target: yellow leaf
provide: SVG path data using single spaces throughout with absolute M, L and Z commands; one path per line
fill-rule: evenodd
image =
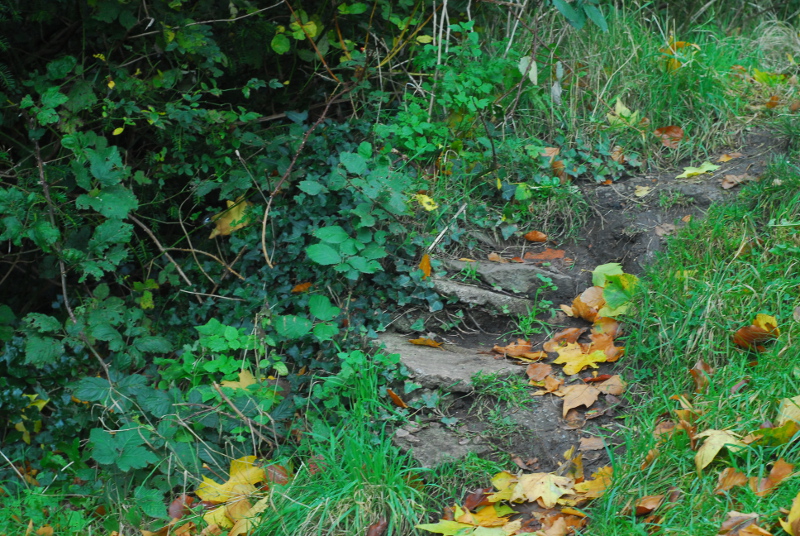
M 764 330 L 772 335 L 776 336 L 776 337 L 780 335 L 780 331 L 777 327 L 778 322 L 775 317 L 769 315 L 763 314 L 758 314 L 753 322 L 753 325 Z
M 587 498 L 598 498 L 603 495 L 612 482 L 613 470 L 611 466 L 606 466 L 599 469 L 592 475 L 594 480 L 585 481 L 575 485 L 575 492 L 582 494 Z
M 637 197 L 644 197 L 648 195 L 652 190 L 652 188 L 650 187 L 641 186 L 637 186 L 635 190 L 634 195 Z
M 240 536 L 248 534 L 253 529 L 260 525 L 261 519 L 258 515 L 268 508 L 270 497 L 264 497 L 257 502 L 238 519 L 229 532 L 227 536 Z
M 680 174 L 675 178 L 688 178 L 699 175 L 711 172 L 716 170 L 720 168 L 720 166 L 713 165 L 710 161 L 706 161 L 698 167 L 688 167 L 684 168 L 684 173 Z
M 256 383 L 255 377 L 248 371 L 244 370 L 239 373 L 239 381 L 222 381 L 221 384 L 224 387 L 230 387 L 228 388 L 247 390 L 247 387 Z M 256 457 L 251 457 L 254 459 Z
M 519 477 L 519 481 L 515 487 L 511 499 L 512 502 L 522 500 L 533 502 L 538 500 L 543 508 L 552 508 L 557 504 L 557 500 L 563 495 L 573 492 L 573 480 L 567 477 L 557 476 L 551 473 L 534 473 L 532 474 L 525 474 Z
M 215 524 L 224 530 L 233 527 L 233 523 L 226 514 L 226 507 L 223 505 L 206 512 L 203 516 L 203 520 L 209 525 Z
M 211 218 L 215 225 L 215 227 L 208 238 L 212 239 L 218 236 L 225 236 L 229 235 L 234 231 L 243 227 L 250 223 L 246 213 L 247 207 L 252 205 L 241 196 L 234 201 L 226 201 L 228 209 L 220 213 L 215 215 Z
M 213 503 L 220 503 L 249 496 L 256 491 L 255 484 L 266 480 L 266 473 L 263 467 L 254 465 L 256 456 L 248 456 L 231 461 L 230 479 L 222 485 L 205 476 L 196 493 L 201 500 Z
M 800 493 L 798 493 L 794 500 L 786 521 L 782 520 L 779 520 L 782 527 L 790 536 L 800 536 Z
M 112 135 L 116 136 L 119 135 L 124 132 L 124 127 L 119 127 L 115 129 L 114 129 L 112 133 Z
M 424 194 L 416 194 L 414 197 L 422 207 L 424 209 L 427 211 L 432 211 L 438 208 L 438 204 L 430 197 Z
M 695 457 L 696 467 L 699 474 L 716 456 L 722 448 L 726 448 L 732 452 L 737 452 L 747 446 L 732 433 L 724 430 L 708 430 L 695 436 L 698 438 L 705 438 L 703 444 L 697 452 Z
M 607 113 L 607 119 L 610 125 L 617 126 L 633 125 L 639 122 L 639 111 L 632 111 L 622 103 L 621 99 L 617 98 L 614 113 Z
M 565 364 L 563 371 L 567 375 L 572 375 L 576 374 L 587 367 L 598 368 L 597 363 L 606 362 L 608 357 L 604 351 L 599 350 L 589 353 L 583 353 L 581 346 L 577 343 L 569 343 L 562 348 L 558 350 L 559 357 L 552 363 L 559 364 Z
M 416 37 L 416 41 L 421 44 L 427 44 L 431 43 L 434 39 L 430 36 L 426 35 L 420 35 Z
M 777 425 L 781 426 L 792 420 L 800 425 L 800 395 L 790 398 L 786 398 L 781 400 L 778 410 Z
M 107 85 L 109 89 L 113 89 L 115 86 L 115 82 L 112 80 L 110 80 Z

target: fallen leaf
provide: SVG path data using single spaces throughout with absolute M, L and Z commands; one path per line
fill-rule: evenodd
M 718 532 L 718 535 L 727 536 L 743 536 L 751 534 L 753 535 L 759 533 L 747 532 L 743 532 L 756 524 L 758 520 L 758 514 L 754 513 L 749 513 L 747 514 L 734 511 L 727 512 L 727 518 L 722 524 Z
M 543 381 L 552 371 L 552 366 L 548 364 L 537 363 L 528 365 L 526 372 L 527 376 L 532 380 L 537 381 Z
M 574 311 L 573 311 L 572 307 L 564 304 L 560 304 L 559 307 L 566 315 L 570 317 L 574 317 L 575 315 Z
M 659 455 L 660 453 L 658 449 L 650 449 L 647 454 L 644 461 L 640 466 L 640 470 L 644 470 L 652 464 Z
M 193 497 L 186 494 L 181 494 L 171 502 L 168 508 L 168 514 L 171 519 L 180 519 L 184 515 L 190 512 L 190 508 L 195 499 Z
M 575 409 L 570 409 L 564 417 L 565 425 L 565 429 L 579 429 L 583 427 L 586 421 L 586 417 L 579 412 Z
M 668 236 L 674 233 L 677 229 L 675 225 L 667 223 L 661 223 L 663 224 L 656 225 L 654 229 L 656 235 L 661 237 Z
M 794 465 L 786 462 L 782 457 L 773 466 L 768 476 L 764 478 L 750 477 L 749 482 L 750 489 L 759 497 L 764 497 L 770 493 L 785 479 L 792 475 Z
M 658 508 L 664 501 L 665 495 L 651 495 L 640 498 L 635 504 L 634 513 L 637 517 L 639 517 L 650 514 Z
M 531 231 L 524 235 L 525 239 L 531 242 L 547 242 L 547 235 L 539 231 Z
M 388 527 L 388 520 L 385 518 L 381 518 L 368 527 L 367 531 L 366 536 L 384 536 Z
M 473 511 L 479 507 L 491 504 L 488 497 L 493 493 L 493 488 L 489 487 L 485 488 L 479 488 L 471 493 L 465 498 L 463 506 L 466 510 Z
M 777 321 L 774 317 L 763 314 L 759 314 L 751 325 L 743 327 L 736 331 L 733 338 L 735 344 L 746 349 L 760 350 L 760 343 L 775 339 L 780 335 L 780 331 L 777 327 Z
M 581 438 L 580 441 L 579 450 L 584 451 L 603 450 L 605 446 L 604 440 L 600 437 L 591 437 L 589 438 Z
M 722 448 L 726 448 L 732 452 L 744 449 L 746 445 L 736 437 L 733 433 L 723 430 L 708 430 L 695 436 L 698 438 L 705 438 L 702 445 L 695 455 L 696 468 L 699 473 L 714 459 Z
M 590 322 L 595 322 L 598 316 L 598 312 L 605 304 L 605 300 L 603 296 L 603 287 L 598 286 L 594 286 L 587 289 L 573 300 L 572 309 L 576 316 L 580 317 Z
M 415 345 L 426 346 L 437 348 L 439 348 L 445 343 L 435 341 L 429 338 L 418 338 L 416 339 L 411 339 L 407 341 Z
M 400 396 L 395 393 L 392 389 L 386 389 L 387 393 L 392 401 L 394 405 L 400 408 L 408 408 L 408 405 L 404 402 Z
M 518 339 L 517 341 L 506 346 L 501 346 L 497 345 L 493 347 L 493 351 L 502 354 L 507 357 L 516 357 L 521 356 L 527 353 L 532 353 L 532 346 L 530 342 L 523 339 Z
M 780 446 L 789 442 L 800 430 L 800 424 L 793 421 L 789 421 L 777 427 L 770 426 L 762 428 L 747 435 L 743 440 L 744 443 L 749 444 L 757 442 L 761 445 L 766 446 Z
M 536 362 L 548 358 L 547 352 L 541 351 L 536 351 L 534 352 L 527 352 L 519 355 L 513 356 L 516 359 L 520 360 L 524 362 Z
M 612 377 L 594 386 L 602 393 L 619 396 L 625 392 L 626 384 L 619 375 L 613 375 Z
M 654 131 L 655 135 L 661 138 L 663 145 L 669 148 L 677 148 L 684 135 L 684 130 L 678 126 L 668 126 L 659 128 Z
M 706 391 L 710 383 L 709 378 L 713 373 L 713 368 L 700 358 L 691 370 L 689 371 L 695 385 L 694 393 L 702 393 Z
M 445 536 L 453 536 L 462 529 L 475 528 L 475 526 L 470 524 L 461 523 L 449 520 L 442 520 L 434 524 L 420 524 L 415 526 L 415 528 L 435 533 L 441 534 Z
M 743 156 L 743 154 L 739 152 L 736 152 L 732 153 L 727 153 L 720 156 L 717 161 L 718 163 L 722 163 L 727 162 L 733 159 L 739 158 Z
M 426 253 L 423 255 L 421 260 L 419 264 L 419 268 L 423 273 L 423 280 L 431 276 L 431 272 L 432 268 L 430 255 Z
M 311 288 L 312 284 L 311 282 L 306 282 L 295 285 L 292 289 L 290 293 L 302 293 L 306 292 Z
M 438 204 L 429 196 L 424 194 L 417 194 L 413 196 L 417 201 L 423 209 L 429 212 L 434 210 L 438 208 Z
M 623 147 L 617 145 L 612 148 L 611 156 L 612 160 L 621 164 L 624 164 L 626 160 Z
M 791 536 L 800 536 L 800 492 L 793 501 L 793 502 L 786 521 L 782 520 L 779 520 L 782 528 Z
M 547 341 L 543 344 L 543 349 L 548 352 L 556 352 L 558 348 L 570 343 L 575 343 L 578 339 L 586 330 L 586 328 L 567 328 L 553 335 L 552 338 Z
M 687 178 L 712 172 L 720 168 L 720 166 L 717 166 L 708 161 L 706 161 L 698 167 L 688 167 L 684 168 L 684 172 L 676 177 L 678 179 L 683 178 Z
M 651 187 L 640 186 L 636 186 L 634 193 L 635 196 L 638 197 L 642 198 L 646 196 L 651 192 L 653 188 Z
M 591 385 L 583 384 L 577 384 L 565 387 L 560 390 L 564 393 L 562 416 L 566 416 L 567 412 L 571 409 L 581 406 L 589 407 L 595 403 L 601 391 Z
M 208 238 L 212 239 L 218 236 L 225 236 L 229 235 L 234 231 L 242 228 L 250 223 L 246 213 L 248 207 L 253 205 L 242 196 L 233 201 L 226 201 L 228 209 L 211 217 L 211 221 L 214 222 L 215 227 Z
M 617 127 L 631 125 L 636 125 L 639 121 L 639 111 L 632 111 L 623 104 L 620 98 L 617 98 L 614 111 L 607 114 L 607 119 L 610 125 Z
M 684 223 L 688 223 L 692 220 L 692 216 L 690 215 L 686 215 L 680 219 Z
M 669 72 L 677 71 L 683 64 L 683 60 L 689 58 L 694 55 L 695 51 L 700 49 L 699 45 L 693 43 L 682 41 L 675 41 L 673 37 L 670 37 L 667 46 L 659 49 L 659 52 L 665 55 L 666 61 L 666 70 Z M 694 48 L 695 50 L 682 50 L 685 49 L 690 49 Z M 682 53 L 678 53 L 679 49 Z
M 587 367 L 598 368 L 598 363 L 605 362 L 608 360 L 606 353 L 601 350 L 592 351 L 591 353 L 583 353 L 582 347 L 576 343 L 572 343 L 563 347 L 558 350 L 559 357 L 552 363 L 557 364 L 565 364 L 563 371 L 567 376 L 576 374 Z
M 494 262 L 504 263 L 508 263 L 508 260 L 501 257 L 498 253 L 494 252 L 491 252 L 487 257 L 488 260 Z
M 720 184 L 722 188 L 727 190 L 732 188 L 746 181 L 756 180 L 756 178 L 748 174 L 737 175 L 727 174 L 722 177 Z
M 527 260 L 531 260 L 537 262 L 546 262 L 555 260 L 563 258 L 565 255 L 565 250 L 555 250 L 550 248 L 546 248 L 543 252 L 536 254 L 531 252 L 527 252 L 523 255 L 523 259 Z
M 734 468 L 728 467 L 721 472 L 718 478 L 718 483 L 713 492 L 714 494 L 723 495 L 727 491 L 736 486 L 740 486 L 746 484 L 748 480 L 747 476 Z
M 800 395 L 790 398 L 785 398 L 781 400 L 777 414 L 777 422 L 779 426 L 787 423 L 791 421 L 800 424 Z
M 522 499 L 532 502 L 537 501 L 544 508 L 553 508 L 560 497 L 573 491 L 573 481 L 569 478 L 555 475 L 551 473 L 533 473 L 520 476 L 509 501 L 513 502 Z
M 584 495 L 587 499 L 598 498 L 602 496 L 611 484 L 613 475 L 613 470 L 611 466 L 606 466 L 599 469 L 592 475 L 593 479 L 574 485 L 575 492 Z
M 544 390 L 541 390 L 534 393 L 533 394 L 538 396 L 550 393 L 556 394 L 563 397 L 559 390 L 562 385 L 563 385 L 564 381 L 556 378 L 548 374 L 544 379 L 542 383 L 544 387 Z
M 258 383 L 253 375 L 253 374 L 246 370 L 244 370 L 239 372 L 239 381 L 222 381 L 220 386 L 236 389 L 246 390 L 251 385 Z
M 779 96 L 774 95 L 765 103 L 765 107 L 769 109 L 773 109 L 780 105 L 781 100 Z

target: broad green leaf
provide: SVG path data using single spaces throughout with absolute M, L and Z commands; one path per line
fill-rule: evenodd
M 328 190 L 322 184 L 316 181 L 310 180 L 304 180 L 298 183 L 298 188 L 302 191 L 310 195 L 317 195 L 322 192 Z
M 93 429 L 90 433 L 90 442 L 93 446 L 92 457 L 101 464 L 108 465 L 116 465 L 121 471 L 126 472 L 132 469 L 141 469 L 152 463 L 156 463 L 158 460 L 154 453 L 143 446 L 145 442 L 137 429 L 118 431 L 113 435 L 101 429 Z
M 442 520 L 440 522 L 433 524 L 424 524 L 416 525 L 415 528 L 447 536 L 455 536 L 460 531 L 464 529 L 475 528 L 475 526 L 454 521 Z
M 158 419 L 160 419 L 173 412 L 172 402 L 169 396 L 166 392 L 152 388 L 144 388 L 137 394 L 136 399 L 141 408 L 150 413 Z
M 624 273 L 620 263 L 607 263 L 609 264 L 600 265 L 595 268 L 592 273 L 592 282 L 594 286 L 605 286 L 606 276 L 613 275 L 619 275 Z
M 340 154 L 340 160 L 349 173 L 356 175 L 365 175 L 368 170 L 366 160 L 360 154 L 345 152 Z
M 608 32 L 608 27 L 607 22 L 604 16 L 601 11 L 597 7 L 592 5 L 584 4 L 583 9 L 586 14 L 591 21 L 596 25 L 604 32 Z
M 341 262 L 341 255 L 333 248 L 326 244 L 317 244 L 307 247 L 306 252 L 310 259 L 318 264 L 325 266 L 337 264 Z
M 61 328 L 61 323 L 54 317 L 40 313 L 30 313 L 25 317 L 25 321 L 42 333 L 59 331 Z
M 140 486 L 134 491 L 134 498 L 136 501 L 136 506 L 142 510 L 147 516 L 158 519 L 168 519 L 169 517 L 165 505 L 164 494 L 160 491 L 156 489 L 150 489 Z
M 341 310 L 340 308 L 333 305 L 327 296 L 319 295 L 312 295 L 309 300 L 309 307 L 310 313 L 318 319 L 324 321 L 328 321 L 340 314 Z
M 271 42 L 271 47 L 274 52 L 280 55 L 287 53 L 291 49 L 291 44 L 289 40 L 286 35 L 282 33 L 277 33 L 273 38 Z
M 330 226 L 317 229 L 314 233 L 315 236 L 324 242 L 331 244 L 339 244 L 346 241 L 350 236 L 341 226 Z
M 25 363 L 36 366 L 41 366 L 52 363 L 61 357 L 64 353 L 64 348 L 63 344 L 60 340 L 49 337 L 41 337 L 32 335 L 27 337 L 25 345 Z
M 275 328 L 279 335 L 290 340 L 298 339 L 306 335 L 311 331 L 312 327 L 311 321 L 305 318 L 294 315 L 284 315 L 282 316 L 278 316 L 274 321 Z
M 70 73 L 77 63 L 76 57 L 71 56 L 64 56 L 47 64 L 46 68 L 48 76 L 51 80 L 56 80 L 64 77 Z
M 617 275 L 606 275 L 603 291 L 603 296 L 609 309 L 617 309 L 629 303 L 633 296 L 638 280 L 636 276 L 629 274 L 619 274 Z
M 147 353 L 168 353 L 173 349 L 172 344 L 166 337 L 160 336 L 148 336 L 140 336 L 134 340 L 133 344 L 139 351 Z
M 326 322 L 315 325 L 313 331 L 314 336 L 320 341 L 325 341 L 332 340 L 339 332 L 339 328 L 335 325 L 329 322 Z
M 351 267 L 359 272 L 372 274 L 381 270 L 381 265 L 377 261 L 365 259 L 364 257 L 358 256 L 354 256 L 347 259 L 347 262 Z
M 95 377 L 86 377 L 79 380 L 74 386 L 72 394 L 79 400 L 91 402 L 103 402 L 109 397 L 112 387 L 107 379 Z

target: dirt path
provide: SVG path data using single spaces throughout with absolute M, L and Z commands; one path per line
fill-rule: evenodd
M 624 397 L 604 394 L 589 408 L 582 407 L 568 419 L 563 418 L 562 399 L 551 394 L 532 396 L 535 387 L 526 387 L 525 364 L 490 354 L 492 345 L 513 342 L 514 316 L 536 307 L 541 299 L 552 301 L 557 312 L 537 317 L 547 328 L 529 338 L 537 350 L 550 334 L 567 327 L 589 327 L 588 323 L 557 310 L 559 304 L 568 304 L 591 283 L 591 271 L 598 265 L 614 262 L 621 263 L 625 272 L 636 274 L 664 247 L 665 238 L 694 218 L 703 218 L 709 206 L 738 193 L 738 186 L 726 190 L 721 184 L 726 175 L 759 177 L 770 160 L 786 150 L 780 141 L 766 132 L 753 132 L 742 147 L 731 147 L 728 153 L 742 153 L 713 172 L 688 179 L 675 179 L 680 171 L 631 177 L 609 185 L 582 184 L 581 189 L 590 207 L 590 217 L 576 239 L 561 243 L 532 244 L 521 239 L 505 242 L 476 231 L 477 247 L 467 253 L 471 259 L 485 259 L 493 252 L 506 259 L 563 250 L 563 256 L 544 261 L 468 263 L 440 255 L 448 274 L 434 280 L 437 291 L 458 303 L 435 315 L 412 311 L 398 318 L 391 332 L 380 337 L 389 352 L 399 353 L 418 389 L 403 395 L 407 403 L 431 407 L 417 414 L 416 421 L 395 431 L 395 442 L 405 449 L 411 449 L 416 460 L 426 468 L 473 452 L 486 458 L 506 453 L 525 471 L 555 471 L 564 460 L 564 452 L 575 446 L 582 454 L 586 475 L 609 462 L 609 452 L 619 453 L 622 448 L 615 439 L 620 414 L 628 410 Z M 636 379 L 631 365 L 636 356 L 627 355 L 615 364 L 601 364 L 596 374 L 619 374 L 629 383 Z M 440 348 L 411 345 L 410 338 L 433 337 L 446 343 Z M 564 379 L 571 385 L 593 375 L 590 369 Z M 461 318 L 458 328 L 444 331 L 435 328 Z M 551 280 L 557 289 L 543 285 L 542 276 Z M 423 332 L 412 330 L 423 321 L 426 327 Z M 708 158 L 715 164 L 721 153 Z

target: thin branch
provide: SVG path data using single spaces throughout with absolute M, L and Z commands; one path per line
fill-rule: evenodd
M 228 297 L 215 294 L 204 293 L 185 290 L 186 289 L 179 289 L 179 292 L 190 294 L 197 296 L 203 296 L 222 299 L 227 300 L 244 302 L 245 300 L 240 298 Z
M 218 383 L 213 383 L 214 388 L 228 405 L 241 419 L 247 423 L 252 432 L 271 447 L 275 446 L 275 443 L 267 438 L 256 429 L 255 426 L 263 426 L 243 414 L 223 392 Z M 265 413 L 273 424 L 274 426 L 274 421 L 268 413 Z M 278 436 L 275 430 L 273 428 L 273 433 L 277 439 Z
M 246 280 L 243 276 L 231 268 L 231 267 L 218 257 L 216 255 L 200 250 L 184 248 L 174 248 L 165 248 L 166 251 L 173 251 L 190 252 L 205 255 L 212 258 L 220 264 L 227 270 L 241 280 Z M 214 280 L 209 277 L 210 281 L 216 284 Z
M 296 14 L 288 0 L 282 0 L 291 13 L 294 18 L 298 21 L 298 24 L 306 37 L 314 49 L 317 56 L 331 77 L 338 83 L 340 83 L 339 79 L 332 71 L 324 58 L 324 56 L 318 48 L 311 35 L 307 31 L 304 24 Z
M 184 280 L 190 287 L 194 286 L 177 263 L 163 246 L 157 238 L 148 227 L 132 214 L 128 214 L 128 217 L 141 228 L 145 231 L 159 249 L 173 265 Z M 199 303 L 202 303 L 202 298 L 197 297 Z
M 220 22 L 234 22 L 257 14 L 264 11 L 272 9 L 284 3 L 281 1 L 273 5 L 265 8 L 263 8 L 248 14 L 230 19 L 223 19 L 209 20 L 190 23 L 183 26 L 176 27 L 170 29 L 180 29 L 197 25 L 210 24 Z M 153 31 L 147 32 L 128 37 L 132 39 L 149 35 L 158 34 L 162 33 L 162 30 L 157 30 Z

